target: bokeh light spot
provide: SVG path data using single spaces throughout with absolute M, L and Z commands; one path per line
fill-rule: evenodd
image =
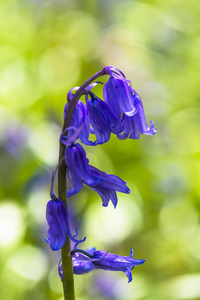
M 0 247 L 9 247 L 20 241 L 23 235 L 24 231 L 24 224 L 23 220 L 22 213 L 19 206 L 12 202 L 9 202 L 9 200 L 5 200 L 7 201 L 0 204 Z
M 182 202 L 175 203 L 168 206 L 163 207 L 163 208 L 160 213 L 159 222 L 161 231 L 164 235 L 169 236 L 174 236 L 178 235 L 179 237 L 181 236 L 186 239 L 191 237 L 191 236 L 195 231 L 197 227 L 198 223 L 198 215 L 194 207 L 190 203 L 185 201 L 186 202 L 180 201 Z
M 95 240 L 99 240 L 108 243 L 120 242 L 127 238 L 130 234 L 132 236 L 135 234 L 141 229 L 142 225 L 142 214 L 140 209 L 136 203 L 129 200 L 122 195 L 118 195 L 119 204 L 115 210 L 110 202 L 107 208 L 100 206 L 98 201 L 95 201 L 88 210 L 86 214 L 84 223 L 86 227 L 86 232 Z
M 31 133 L 29 137 L 29 145 L 32 150 L 37 157 L 42 161 L 49 165 L 54 166 L 57 164 L 57 157 L 58 149 L 59 145 L 57 141 L 57 137 L 59 136 L 60 132 L 59 133 L 60 128 L 51 123 L 48 123 L 42 122 L 38 124 L 35 124 L 34 129 Z
M 175 138 L 174 149 L 175 152 L 181 154 L 192 154 L 196 153 L 200 151 L 200 139 L 195 138 L 199 135 L 200 129 L 200 110 L 196 108 L 191 108 L 183 110 L 182 110 L 177 113 L 171 117 L 169 124 L 171 128 L 172 136 Z M 182 129 L 185 128 L 185 130 Z
M 57 293 L 62 294 L 63 292 L 63 288 L 62 283 L 59 276 L 58 275 L 58 270 L 57 265 L 53 267 L 50 272 L 48 278 L 49 283 L 51 290 Z
M 41 188 L 38 190 L 34 190 L 30 193 L 28 205 L 31 217 L 33 218 L 34 222 L 35 222 L 42 225 L 44 222 L 44 217 L 46 213 L 46 204 L 44 200 L 50 199 L 49 191 L 48 191 Z
M 19 249 L 9 260 L 8 262 L 8 266 L 17 274 L 26 279 L 33 281 L 39 281 L 45 274 L 47 270 L 47 256 L 38 248 L 34 247 L 30 245 L 25 245 Z
M 174 299 L 199 299 L 200 295 L 200 275 L 199 273 L 197 274 L 188 274 L 177 277 L 172 280 L 168 287 L 171 291 L 174 297 Z
M 59 47 L 54 47 L 50 48 L 44 53 L 42 57 L 40 66 L 41 76 L 46 86 L 47 84 L 50 88 L 60 92 L 65 91 L 70 87 L 74 85 L 78 78 L 80 70 L 80 64 L 79 59 L 75 52 L 71 48 L 58 46 Z

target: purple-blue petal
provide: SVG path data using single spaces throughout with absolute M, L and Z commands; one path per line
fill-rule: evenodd
M 80 144 L 76 143 L 75 145 L 72 145 L 66 148 L 65 153 L 65 158 L 67 167 L 71 175 L 71 177 L 78 178 L 78 177 L 82 179 L 87 184 L 94 184 L 94 180 L 92 177 L 90 169 L 88 164 L 89 160 L 87 159 L 86 154 L 83 148 Z
M 109 202 L 109 200 L 111 200 L 115 208 L 116 208 L 118 200 L 117 197 L 116 193 L 114 189 L 109 189 L 104 187 L 103 185 L 99 184 L 94 187 L 91 187 L 92 189 L 98 193 L 102 200 L 102 205 L 105 207 L 107 207 Z
M 103 90 L 103 96 L 104 100 L 112 109 L 115 119 L 117 120 L 121 118 L 121 112 L 119 102 L 118 103 L 116 96 L 117 98 L 114 82 L 114 77 L 110 77 L 108 81 L 108 82 L 105 83 Z
M 113 271 L 122 271 L 129 275 L 129 281 L 130 283 L 132 277 L 130 276 L 130 272 L 129 272 L 134 266 L 142 264 L 146 261 L 144 260 L 139 260 L 135 259 L 125 256 L 119 256 L 115 254 L 112 254 L 101 250 L 93 253 L 94 257 L 93 261 L 92 261 L 96 269 L 101 269 Z
M 128 279 L 128 282 L 129 284 L 132 280 L 132 274 L 131 270 L 133 270 L 129 267 L 128 266 L 125 272 L 126 275 Z
M 130 193 L 130 189 L 126 186 L 126 182 L 123 181 L 120 177 L 110 174 L 107 175 L 107 179 L 108 180 L 104 181 L 104 185 L 105 187 L 115 189 L 113 190 L 118 191 L 124 193 Z
M 74 118 L 77 127 L 81 126 L 82 123 L 86 124 L 85 125 L 79 134 L 79 137 L 83 144 L 84 143 L 86 145 L 95 145 L 96 143 L 89 140 L 90 128 L 90 123 L 86 106 L 80 101 L 78 101 L 78 107 L 76 107 L 76 112 L 79 108 L 79 112 L 77 116 L 75 113 Z M 80 120 L 79 122 L 78 124 L 78 120 Z
M 123 117 L 122 121 L 123 131 L 121 134 L 117 134 L 118 139 L 124 139 L 128 137 L 128 135 L 130 139 L 139 139 L 141 134 L 152 135 L 156 134 L 156 129 L 154 128 L 154 124 L 151 120 L 150 123 L 152 124 L 148 128 L 147 124 L 143 106 L 142 102 L 140 98 L 137 93 L 133 90 L 136 94 L 132 96 L 136 106 L 136 113 L 132 116 L 128 116 L 124 114 Z
M 104 86 L 104 91 L 103 93 L 105 102 L 110 105 L 114 111 L 115 116 L 119 118 L 121 111 L 126 114 L 130 116 L 134 114 L 136 109 L 134 102 L 132 98 L 130 87 L 127 81 L 124 77 L 120 77 L 119 75 L 115 76 L 114 74 L 110 77 L 108 81 Z
M 101 250 L 97 251 L 94 247 L 91 252 L 88 251 L 89 256 L 80 252 L 83 251 L 77 252 L 79 249 L 76 250 L 76 253 L 70 255 L 73 257 L 73 269 L 75 274 L 80 274 L 87 273 L 95 269 L 99 269 L 111 271 L 121 271 L 125 273 L 129 280 L 129 283 L 132 279 L 132 275 L 131 270 L 137 265 L 143 264 L 145 260 L 140 260 L 134 259 L 130 256 L 120 256 Z M 90 249 L 86 249 L 85 253 Z M 132 256 L 132 252 L 131 250 L 131 254 Z
M 71 234 L 68 221 L 68 213 L 66 207 L 64 203 L 61 199 L 57 199 L 55 200 L 51 200 L 47 203 L 46 212 L 46 218 L 49 226 L 47 243 L 48 241 L 50 244 L 51 249 L 54 251 L 61 249 L 64 245 L 66 241 L 66 235 L 68 235 L 71 240 L 76 243 L 80 243 L 84 241 L 85 237 L 83 240 L 78 240 L 75 238 L 78 234 L 77 229 L 76 230 L 76 234 L 74 235 Z
M 114 175 L 103 172 L 92 166 L 89 166 L 91 171 L 91 173 L 96 182 L 97 183 L 93 185 L 89 185 L 92 189 L 98 193 L 102 200 L 102 205 L 106 207 L 108 206 L 109 200 L 111 200 L 115 208 L 116 206 L 118 201 L 117 197 L 116 192 L 117 191 L 125 193 L 130 193 L 130 191 L 125 182 L 120 178 Z
M 87 101 L 87 107 L 90 118 L 90 121 L 97 139 L 97 142 L 100 144 L 104 143 L 108 141 L 110 137 L 111 131 L 109 123 L 109 117 L 106 105 L 103 101 L 95 97 L 94 98 Z
M 48 235 L 48 241 L 50 244 L 51 249 L 55 251 L 60 249 L 64 246 L 66 239 L 66 222 L 68 217 L 67 214 L 66 208 L 64 208 L 64 203 L 59 198 L 57 201 L 51 200 L 47 203 L 46 212 L 46 218 L 49 226 Z
M 84 103 L 79 100 L 77 103 L 71 118 L 70 126 L 74 127 L 78 129 L 84 124 L 84 125 L 82 129 L 79 133 L 77 138 L 81 138 L 80 139 L 84 144 L 89 145 L 95 145 L 96 143 L 89 140 L 90 128 L 90 123 L 87 111 L 87 109 Z M 73 136 L 74 132 L 72 129 L 68 131 L 68 139 L 69 139 Z M 64 118 L 67 110 L 68 104 L 68 103 L 65 105 L 64 112 Z M 75 142 L 76 138 L 75 140 L 72 142 Z
M 83 274 L 88 273 L 95 269 L 94 264 L 93 266 L 92 262 L 88 261 L 84 261 L 73 259 L 73 273 L 77 275 L 79 275 Z
M 68 168 L 67 173 L 68 177 L 72 185 L 72 188 L 71 189 L 67 191 L 67 197 L 69 197 L 76 194 L 81 190 L 83 185 L 81 180 L 77 173 L 72 170 L 70 171 Z
M 95 134 L 97 142 L 96 145 L 98 144 L 102 144 L 107 142 L 110 138 L 111 131 L 110 128 L 108 128 L 105 130 L 100 129 L 94 122 L 92 119 L 90 121 L 93 129 L 93 133 Z

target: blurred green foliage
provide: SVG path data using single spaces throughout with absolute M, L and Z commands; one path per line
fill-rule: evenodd
M 58 140 L 61 132 L 63 108 L 65 104 L 67 91 L 71 88 L 79 85 L 106 65 L 113 65 L 121 69 L 132 82 L 133 86 L 142 97 L 148 122 L 151 118 L 157 126 L 157 133 L 154 137 L 144 136 L 137 140 L 118 141 L 114 136 L 107 144 L 96 147 L 85 147 L 91 163 L 103 170 L 119 176 L 126 180 L 131 190 L 131 195 L 119 195 L 119 204 L 115 211 L 110 203 L 108 208 L 103 208 L 98 195 L 86 187 L 70 200 L 71 215 L 74 219 L 73 227 L 78 226 L 80 236 L 88 236 L 84 246 L 92 246 L 122 255 L 128 255 L 131 246 L 135 251 L 135 258 L 146 259 L 145 264 L 133 270 L 133 282 L 129 284 L 124 274 L 100 271 L 75 278 L 77 300 L 110 299 L 130 300 L 135 299 L 155 300 L 200 299 L 200 226 L 199 221 L 200 199 L 200 110 L 199 106 L 200 90 L 200 2 L 196 0 L 147 0 L 140 1 L 116 0 L 0 0 L 0 7 L 0 149 L 0 251 L 0 299 L 5 300 L 45 299 L 62 300 L 62 286 L 57 274 L 57 265 L 60 253 L 52 253 L 45 241 L 47 226 L 45 218 L 45 208 L 48 200 L 51 172 L 58 161 Z M 102 97 L 101 87 L 96 87 L 96 92 Z M 102 288 L 102 275 L 105 284 Z

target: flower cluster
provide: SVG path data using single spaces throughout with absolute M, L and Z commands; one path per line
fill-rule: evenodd
M 107 208 L 110 199 L 115 209 L 118 201 L 116 192 L 127 193 L 131 193 L 124 180 L 114 175 L 106 173 L 90 165 L 84 149 L 80 143 L 91 146 L 96 146 L 107 142 L 110 138 L 111 134 L 115 134 L 118 139 L 122 140 L 127 138 L 134 139 L 139 139 L 141 134 L 149 135 L 153 135 L 157 132 L 152 121 L 150 121 L 150 128 L 147 124 L 142 101 L 136 91 L 132 88 L 131 83 L 120 70 L 112 66 L 108 66 L 103 69 L 105 75 L 109 75 L 109 79 L 105 84 L 103 88 L 103 100 L 98 97 L 91 91 L 93 87 L 102 82 L 96 82 L 92 83 L 94 76 L 80 87 L 73 88 L 68 93 L 67 97 L 68 101 L 64 109 L 64 125 L 69 118 L 68 126 L 65 126 L 59 140 L 65 148 L 64 158 L 66 167 L 67 177 L 71 183 L 71 187 L 67 192 L 66 196 L 69 197 L 78 193 L 82 188 L 84 184 L 96 191 L 102 200 L 102 205 Z M 47 243 L 48 241 L 52 250 L 58 250 L 62 248 L 66 240 L 67 234 L 71 241 L 76 243 L 75 248 L 71 253 L 73 260 L 73 270 L 75 274 L 80 274 L 87 273 L 95 269 L 101 269 L 114 271 L 123 271 L 131 282 L 132 278 L 131 270 L 137 265 L 142 264 L 145 260 L 137 260 L 132 258 L 133 250 L 129 257 L 108 253 L 102 250 L 98 251 L 94 248 L 85 250 L 77 249 L 77 245 L 86 239 L 79 240 L 76 238 L 78 234 L 77 229 L 75 235 L 72 235 L 69 228 L 69 219 L 67 210 L 63 201 L 55 196 L 54 189 L 55 172 L 52 177 L 51 188 L 51 200 L 48 202 L 46 216 L 49 227 Z M 59 273 L 62 280 L 62 264 L 60 261 L 59 268 Z M 80 100 L 81 95 L 85 95 L 85 104 Z M 80 97 L 76 97 L 77 93 Z M 79 138 L 80 142 L 76 142 Z
M 147 126 L 146 118 L 144 112 L 142 101 L 137 92 L 131 87 L 130 82 L 121 71 L 114 67 L 110 66 L 105 68 L 106 72 L 110 77 L 103 87 L 103 95 L 104 101 L 97 97 L 91 90 L 99 82 L 89 85 L 85 90 L 86 105 L 79 100 L 74 110 L 72 117 L 67 140 L 64 135 L 61 135 L 61 141 L 68 145 L 74 135 L 74 129 L 76 130 L 80 128 L 82 124 L 84 124 L 83 129 L 75 136 L 78 138 L 86 145 L 91 145 L 93 146 L 107 142 L 109 140 L 111 133 L 116 134 L 118 139 L 125 139 L 129 137 L 131 139 L 139 139 L 141 134 L 149 135 L 153 135 L 157 132 L 154 127 L 154 123 L 150 120 L 150 127 Z M 68 102 L 65 107 L 64 112 L 64 119 L 70 101 L 73 101 L 73 94 L 74 88 L 68 92 Z M 90 134 L 96 135 L 96 142 L 89 141 Z

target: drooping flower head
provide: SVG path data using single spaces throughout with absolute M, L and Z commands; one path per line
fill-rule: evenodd
M 72 188 L 67 191 L 67 198 L 79 192 L 83 185 L 83 183 L 87 185 L 99 194 L 100 198 L 101 196 L 103 206 L 108 206 L 109 200 L 111 200 L 115 208 L 117 204 L 117 198 L 116 191 L 124 193 L 131 193 L 125 182 L 120 178 L 116 176 L 111 174 L 107 174 L 94 167 L 89 164 L 89 160 L 87 159 L 85 151 L 82 146 L 78 143 L 70 145 L 66 148 L 65 153 L 65 159 L 67 167 L 67 174 L 69 179 L 72 184 Z
M 126 79 L 125 75 L 118 69 L 112 66 L 108 66 L 107 68 L 107 72 L 110 76 L 109 80 L 105 83 L 103 93 L 105 102 L 110 105 L 110 106 L 114 112 L 116 118 L 121 118 L 121 112 L 129 116 L 133 115 L 136 109 L 136 108 L 132 99 L 132 97 L 129 85 L 130 81 Z
M 156 129 L 154 127 L 154 123 L 150 121 L 151 125 L 148 128 L 142 101 L 138 94 L 131 86 L 131 81 L 126 78 L 122 71 L 113 66 L 105 67 L 106 74 L 110 76 L 103 89 L 103 94 L 104 102 L 90 90 L 99 83 L 103 83 L 98 81 L 88 85 L 84 90 L 86 106 L 82 101 L 78 100 L 72 115 L 70 126 L 67 130 L 68 134 L 63 133 L 61 137 L 61 141 L 70 141 L 69 146 L 71 142 L 76 142 L 76 138 L 80 138 L 81 142 L 87 145 L 95 146 L 107 142 L 110 138 L 111 133 L 116 134 L 119 139 L 125 139 L 128 137 L 131 139 L 139 139 L 141 134 L 152 135 L 156 134 Z M 68 92 L 68 102 L 65 107 L 64 112 L 64 119 L 68 108 L 69 102 L 73 101 L 74 96 L 73 91 L 79 88 L 75 87 Z M 96 141 L 89 140 L 90 132 L 96 136 Z
M 126 79 L 124 74 L 118 69 L 112 66 L 107 67 L 107 72 L 110 76 L 109 81 L 105 84 L 103 93 L 104 95 L 104 101 L 109 104 L 113 111 L 116 117 L 121 120 L 121 131 L 116 135 L 120 139 L 125 139 L 128 137 L 131 139 L 139 139 L 141 134 L 154 135 L 156 132 L 153 121 L 150 121 L 151 125 L 148 128 L 147 124 L 142 101 L 137 92 L 130 86 L 130 81 Z
M 102 200 L 102 204 L 105 208 L 106 207 L 108 206 L 109 200 L 111 200 L 115 208 L 116 208 L 118 200 L 117 198 L 116 191 L 128 194 L 130 193 L 130 189 L 126 186 L 126 182 L 125 182 L 120 178 L 117 176 L 103 172 L 92 166 L 90 166 L 91 173 L 94 179 L 96 178 L 96 184 L 90 186 L 92 189 L 98 193 Z
M 132 97 L 132 101 L 133 101 L 136 108 L 135 112 L 132 116 L 128 116 L 124 113 L 123 116 L 122 121 L 123 133 L 116 135 L 120 139 L 125 139 L 128 137 L 131 139 L 139 139 L 141 134 L 150 135 L 154 135 L 156 132 L 156 128 L 154 128 L 154 122 L 150 120 L 150 127 L 147 126 L 147 123 L 145 115 L 142 101 L 137 92 L 132 88 L 131 89 Z
M 96 269 L 100 269 L 110 271 L 121 271 L 125 273 L 128 278 L 128 282 L 132 282 L 132 275 L 131 271 L 135 266 L 143 264 L 145 261 L 144 259 L 140 260 L 133 258 L 133 252 L 132 248 L 129 256 L 119 256 L 102 250 L 96 251 L 96 248 L 89 248 L 85 251 L 78 249 L 72 250 L 71 253 L 73 265 L 73 270 L 74 274 L 81 274 L 88 273 Z M 58 267 L 59 274 L 62 280 L 62 265 L 61 260 Z

